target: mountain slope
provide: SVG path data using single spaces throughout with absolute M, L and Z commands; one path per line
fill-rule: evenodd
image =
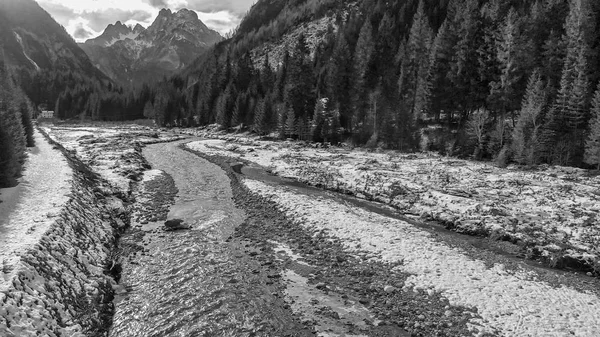
M 222 39 L 218 33 L 210 29 L 199 20 L 195 12 L 184 9 L 174 13 L 167 9 L 163 9 L 151 26 L 146 29 L 140 26 L 132 29 L 118 22 L 114 25 L 109 25 L 103 34 L 97 38 L 88 40 L 79 45 L 89 56 L 97 67 L 113 79 L 122 84 L 136 84 L 159 79 L 165 76 L 171 75 L 188 65 L 211 46 Z
M 94 67 L 87 56 L 65 30 L 45 11 L 34 0 L 0 0 L 0 45 L 6 64 L 16 76 L 18 81 L 35 103 L 47 103 L 52 106 L 59 93 L 67 87 L 76 85 L 77 81 L 108 82 L 108 78 L 100 71 Z

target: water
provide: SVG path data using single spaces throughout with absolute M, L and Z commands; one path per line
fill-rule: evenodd
M 224 241 L 245 218 L 243 211 L 236 208 L 233 201 L 228 177 L 218 166 L 178 148 L 176 143 L 152 145 L 144 149 L 144 154 L 153 167 L 164 171 L 172 176 L 179 191 L 176 203 L 171 209 L 168 218 L 180 218 L 194 227 L 191 231 L 168 232 L 154 229 L 157 224 L 149 224 L 142 243 L 146 251 L 134 259 L 134 263 L 124 263 L 121 281 L 127 291 L 117 297 L 114 321 L 110 336 L 263 336 L 270 336 L 286 329 L 290 324 L 289 314 L 280 309 L 284 304 L 273 295 L 273 291 L 255 271 L 260 266 L 245 255 L 242 248 Z

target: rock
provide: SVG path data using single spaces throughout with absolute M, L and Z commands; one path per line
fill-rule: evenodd
M 396 288 L 392 286 L 388 285 L 387 284 L 384 288 L 384 291 L 387 293 L 391 293 L 397 290 L 396 289 Z
M 179 219 L 173 219 L 165 221 L 164 225 L 166 228 L 166 230 L 171 230 L 169 231 L 178 230 L 183 230 L 192 228 L 189 225 L 185 224 L 183 220 Z
M 240 162 L 236 162 L 231 164 L 230 165 L 233 171 L 239 174 L 242 174 L 241 169 L 244 165 L 244 164 Z
M 316 287 L 318 289 L 322 289 L 320 290 L 326 289 L 326 284 L 322 282 L 321 282 L 317 284 Z

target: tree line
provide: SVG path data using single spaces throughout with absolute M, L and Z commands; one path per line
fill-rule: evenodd
M 2 55 L 0 53 L 0 188 L 16 186 L 17 178 L 21 175 L 26 156 L 26 148 L 35 146 L 34 142 L 32 116 L 34 108 L 30 100 L 20 88 L 15 83 L 9 73 L 4 63 Z
M 600 164 L 600 79 L 598 49 L 600 45 L 600 35 L 597 31 L 599 3 L 592 0 L 363 0 L 351 6 L 341 1 L 290 1 L 270 12 L 258 2 L 232 38 L 219 44 L 196 62 L 194 70 L 131 93 L 113 93 L 114 103 L 132 114 L 154 118 L 159 125 L 203 125 L 218 123 L 224 128 L 243 127 L 264 135 L 275 133 L 280 137 L 325 142 L 349 142 L 356 145 L 378 146 L 406 151 L 425 150 L 455 155 L 532 165 L 542 163 L 579 166 Z M 324 16 L 334 16 L 334 21 L 315 46 L 309 45 L 305 34 L 298 34 L 294 44 L 281 55 L 251 52 L 265 42 L 275 42 L 306 19 L 314 20 Z M 268 14 L 271 19 L 260 25 L 260 15 Z M 94 105 L 83 99 L 79 106 Z

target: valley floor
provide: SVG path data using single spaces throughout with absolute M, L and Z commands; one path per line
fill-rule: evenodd
M 370 152 L 337 148 L 324 149 L 296 142 L 270 142 L 247 135 L 227 135 L 204 130 L 182 130 L 196 137 L 132 126 L 46 126 L 48 134 L 135 202 L 130 206 L 131 225 L 121 239 L 118 262 L 122 269 L 116 286 L 116 313 L 111 335 L 137 335 L 141 332 L 177 335 L 183 333 L 246 336 L 508 336 L 597 336 L 600 331 L 600 282 L 598 278 L 598 232 L 599 178 L 581 170 L 549 167 L 527 172 L 516 168 L 501 169 L 485 164 L 428 155 L 403 155 L 391 152 Z M 163 220 L 181 218 L 192 230 L 168 232 L 163 229 Z M 572 272 L 548 267 L 576 267 L 584 272 Z

